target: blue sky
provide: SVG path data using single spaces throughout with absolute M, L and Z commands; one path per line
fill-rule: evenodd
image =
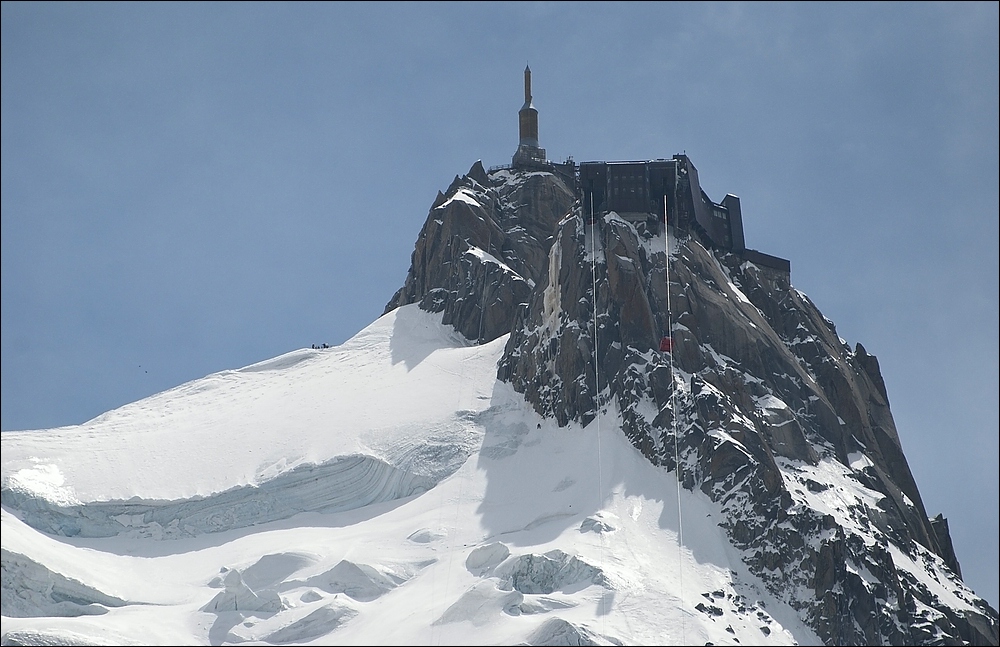
M 994 605 L 998 604 L 998 203 L 998 3 L 656 3 L 72 4 L 2 3 L 2 273 L 2 430 L 78 424 L 115 407 L 207 374 L 248 364 L 315 343 L 339 344 L 376 318 L 405 277 L 415 239 L 436 193 L 480 158 L 486 166 L 508 163 L 516 147 L 523 65 L 531 63 L 541 142 L 553 160 L 657 159 L 687 152 L 709 196 L 740 195 L 748 246 L 792 260 L 792 284 L 807 293 L 849 343 L 861 342 L 880 362 L 902 444 L 929 513 L 948 516 L 965 579 Z

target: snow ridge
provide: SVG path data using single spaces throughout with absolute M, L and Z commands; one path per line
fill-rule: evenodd
M 427 491 L 438 482 L 434 479 L 400 470 L 375 457 L 365 455 L 339 456 L 320 465 L 303 464 L 258 485 L 242 485 L 211 495 L 171 501 L 152 501 L 135 498 L 125 501 L 105 501 L 71 504 L 48 501 L 45 497 L 17 487 L 4 487 L 0 492 L 4 506 L 18 511 L 19 517 L 30 526 L 52 535 L 74 537 L 109 537 L 120 535 L 158 539 L 171 539 L 232 530 L 288 518 L 303 512 L 337 512 L 407 497 Z M 466 456 L 452 466 L 457 469 Z

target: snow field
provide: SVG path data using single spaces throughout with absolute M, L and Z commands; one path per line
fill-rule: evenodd
M 602 418 L 599 452 L 596 425 L 559 427 L 538 417 L 508 385 L 495 382 L 495 367 L 506 337 L 477 348 L 440 324 L 440 317 L 407 306 L 386 315 L 339 348 L 296 352 L 237 371 L 223 372 L 119 409 L 78 427 L 4 435 L 3 484 L 57 504 L 77 501 L 77 512 L 110 500 L 185 501 L 247 485 L 251 494 L 311 463 L 324 464 L 346 456 L 364 456 L 427 481 L 427 489 L 369 500 L 366 480 L 342 475 L 313 489 L 313 508 L 261 524 L 225 527 L 170 539 L 136 535 L 129 525 L 113 536 L 53 537 L 29 527 L 31 510 L 2 510 L 3 549 L 39 563 L 40 617 L 2 617 L 4 636 L 62 641 L 158 644 L 287 643 L 338 644 L 551 644 L 584 638 L 603 644 L 782 644 L 817 642 L 791 611 L 762 591 L 716 524 L 719 509 L 699 492 L 681 491 L 685 546 L 678 548 L 676 480 L 649 463 L 625 439 L 612 412 Z M 100 615 L 46 618 L 45 572 L 73 580 L 125 603 Z M 330 497 L 359 503 L 331 511 L 324 504 Z

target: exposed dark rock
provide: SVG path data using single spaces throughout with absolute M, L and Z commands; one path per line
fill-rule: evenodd
M 489 340 L 510 332 L 497 372 L 541 414 L 563 425 L 589 425 L 600 412 L 616 420 L 625 436 L 653 463 L 675 472 L 685 489 L 699 488 L 722 506 L 725 517 L 719 522 L 750 569 L 776 595 L 793 607 L 827 644 L 998 644 L 998 613 L 964 586 L 944 518 L 928 519 L 897 434 L 877 359 L 860 344 L 851 349 L 806 295 L 793 288 L 787 273 L 747 261 L 742 255 L 712 250 L 696 231 L 670 230 L 673 245 L 668 260 L 661 224 L 649 221 L 633 224 L 612 213 L 586 221 L 570 186 L 553 173 L 503 170 L 486 176 L 479 163 L 437 199 L 420 235 L 406 282 L 386 309 L 417 301 L 424 310 L 439 312 L 469 339 Z M 929 578 L 953 589 L 966 606 L 941 601 L 923 582 Z M 659 352 L 658 341 L 664 335 L 673 336 L 673 353 Z M 508 269 L 503 270 L 477 250 L 488 252 Z M 823 496 L 839 502 L 832 510 Z
M 942 551 L 942 556 L 951 569 L 960 577 L 962 576 L 959 562 L 955 553 L 951 538 L 947 518 L 946 520 L 941 513 L 929 520 L 930 524 L 938 543 Z
M 575 198 L 572 190 L 553 174 L 541 172 L 521 173 L 503 172 L 490 177 L 478 160 L 466 175 L 456 177 L 445 193 L 439 193 L 418 237 L 404 284 L 387 304 L 385 312 L 410 303 L 419 303 L 424 310 L 444 313 L 444 320 L 470 340 L 490 341 L 509 332 L 522 304 L 526 304 L 540 275 L 556 223 L 569 211 Z

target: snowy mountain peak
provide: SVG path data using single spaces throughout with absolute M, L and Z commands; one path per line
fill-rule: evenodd
M 465 329 L 479 319 L 497 322 L 488 339 L 509 327 L 510 335 L 498 365 L 498 378 L 520 392 L 536 413 L 563 426 L 575 423 L 589 429 L 598 415 L 612 415 L 620 432 L 653 464 L 677 474 L 687 489 L 700 491 L 725 507 L 719 523 L 756 577 L 800 613 L 824 642 L 840 644 L 920 643 L 955 640 L 996 644 L 998 614 L 964 586 L 944 518 L 929 519 L 900 445 L 878 361 L 859 344 L 852 350 L 806 295 L 792 287 L 789 275 L 774 263 L 754 263 L 755 253 L 722 250 L 692 221 L 669 227 L 651 218 L 623 217 L 613 211 L 590 216 L 588 197 L 562 173 L 500 169 L 482 183 L 480 203 L 490 209 L 454 215 L 460 226 L 469 222 L 470 236 L 451 233 L 453 239 L 481 245 L 484 230 L 497 255 L 519 260 L 518 269 L 470 280 L 447 255 L 432 259 L 439 276 L 421 292 L 421 309 L 446 312 L 450 304 L 466 303 Z M 490 235 L 490 222 L 501 232 L 517 231 L 518 222 L 542 222 L 552 227 L 545 258 L 517 252 L 517 242 Z M 519 276 L 535 286 L 516 311 L 494 296 Z M 430 273 L 418 252 L 433 238 L 429 220 L 421 234 L 408 279 Z M 940 595 L 920 583 L 926 578 L 948 583 L 949 595 Z M 572 188 L 576 196 L 572 206 L 551 200 Z M 458 195 L 471 181 L 458 177 L 448 193 Z M 673 352 L 661 352 L 659 343 L 668 336 Z
M 380 318 L 337 348 L 297 350 L 269 361 L 195 380 L 73 427 L 2 434 L 3 644 L 177 643 L 334 644 L 998 644 L 998 613 L 964 585 L 943 517 L 928 518 L 899 442 L 877 360 L 859 344 L 852 350 L 781 268 L 717 246 L 699 230 L 609 213 L 587 215 L 576 177 L 564 167 L 489 170 L 478 162 L 435 199 L 415 245 L 409 273 Z

